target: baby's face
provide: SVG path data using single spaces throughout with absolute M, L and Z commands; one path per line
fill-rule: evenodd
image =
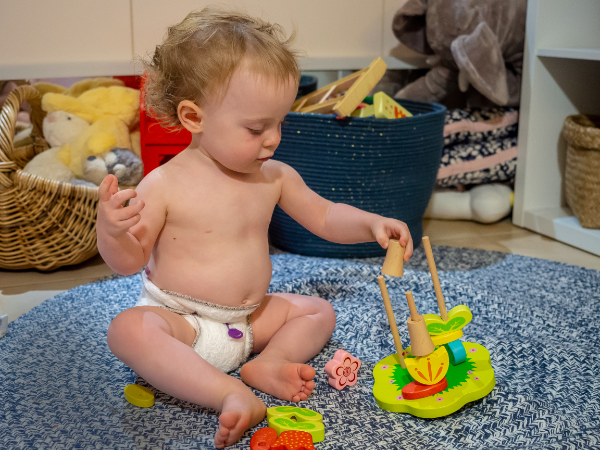
M 297 93 L 296 83 L 291 76 L 285 85 L 252 73 L 243 66 L 233 74 L 229 87 L 221 103 L 209 102 L 201 108 L 204 113 L 202 131 L 199 137 L 200 150 L 207 156 L 233 171 L 245 173 L 251 173 L 259 171 L 263 163 L 272 157 L 281 140 L 281 124 L 289 111 Z

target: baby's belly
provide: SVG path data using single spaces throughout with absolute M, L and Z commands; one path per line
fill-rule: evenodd
M 267 291 L 271 280 L 272 268 L 266 235 L 264 238 L 256 241 L 247 240 L 240 242 L 231 241 L 217 246 L 205 245 L 195 248 L 192 242 L 182 248 L 180 243 L 176 246 L 156 245 L 146 271 L 151 281 L 161 289 L 172 291 L 205 301 L 226 306 L 246 306 L 261 303 Z

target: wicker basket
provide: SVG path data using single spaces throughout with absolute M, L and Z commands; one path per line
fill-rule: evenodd
M 49 147 L 42 137 L 42 122 L 45 114 L 41 108 L 41 95 L 35 88 L 25 85 L 19 87 L 10 94 L 0 114 L 0 269 L 25 269 L 34 268 L 47 271 L 82 262 L 97 254 L 95 225 L 98 201 L 98 188 L 63 183 L 28 174 L 20 170 L 35 156 Z M 33 125 L 32 142 L 18 147 L 14 147 L 15 125 L 18 111 L 23 100 L 31 105 L 31 116 Z
M 567 150 L 565 178 L 566 192 L 566 202 L 583 227 L 588 228 L 600 229 L 600 136 L 599 119 L 582 115 L 575 115 L 566 117 L 563 128 L 563 135 L 568 143 Z

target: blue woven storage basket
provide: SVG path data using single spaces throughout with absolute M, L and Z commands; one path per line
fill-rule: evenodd
M 445 109 L 443 105 L 403 100 L 401 104 L 412 113 L 413 117 L 395 119 L 355 118 L 338 119 L 333 115 L 289 113 L 282 129 L 282 138 L 273 158 L 295 168 L 310 188 L 323 197 L 337 203 L 345 203 L 367 211 L 401 220 L 408 225 L 416 248 L 422 239 L 422 219 L 433 190 L 441 158 Z M 385 255 L 386 251 L 376 242 L 347 245 L 327 241 L 311 233 L 276 206 L 269 230 L 271 243 L 279 249 L 303 255 L 338 258 L 359 258 Z

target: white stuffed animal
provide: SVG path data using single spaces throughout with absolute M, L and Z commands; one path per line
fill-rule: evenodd
M 71 169 L 61 162 L 58 158 L 58 153 L 61 147 L 68 143 L 90 126 L 88 122 L 72 114 L 62 111 L 57 111 L 47 114 L 43 121 L 42 127 L 44 136 L 51 148 L 37 155 L 25 166 L 24 171 L 45 178 L 62 182 L 75 182 L 76 178 Z
M 58 160 L 58 152 L 61 147 L 54 147 L 35 156 L 24 168 L 24 172 L 39 176 L 45 178 L 61 182 L 70 182 L 74 177 L 73 172 L 64 164 Z
M 451 220 L 471 220 L 483 223 L 494 223 L 507 216 L 512 209 L 513 197 L 513 192 L 510 187 L 500 184 L 483 184 L 465 192 L 442 190 L 434 191 L 424 216 L 425 218 Z
M 60 147 L 71 141 L 85 130 L 90 127 L 89 123 L 76 115 L 68 113 L 64 111 L 55 111 L 46 115 L 43 121 L 43 134 L 45 139 L 51 147 Z

